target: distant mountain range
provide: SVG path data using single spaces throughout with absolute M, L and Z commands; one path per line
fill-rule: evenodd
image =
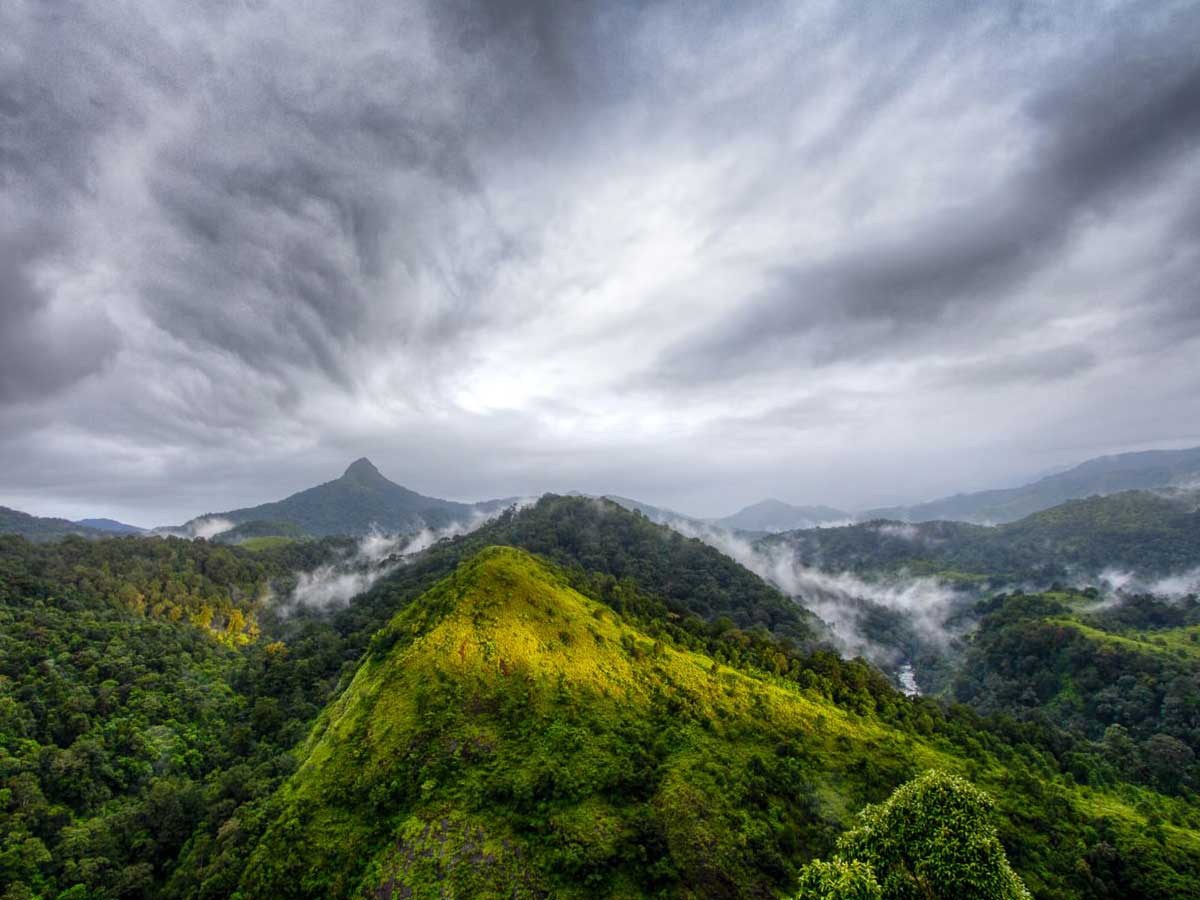
M 16 534 L 33 541 L 57 540 L 70 534 L 90 538 L 110 537 L 118 534 L 141 534 L 144 530 L 109 519 L 85 519 L 77 521 L 51 517 L 38 517 L 0 505 L 0 534 Z
M 904 572 L 909 575 L 937 575 L 951 580 L 998 579 L 1007 583 L 1026 578 L 1045 581 L 1099 576 L 1106 571 L 1136 572 L 1149 577 L 1193 570 L 1200 559 L 1200 512 L 1195 501 L 1146 491 L 1127 491 L 1114 494 L 1070 500 L 1016 521 L 990 527 L 963 522 L 939 521 L 912 523 L 878 520 L 841 527 L 801 530 L 763 537 L 755 545 L 763 552 L 787 546 L 797 563 L 836 572 L 849 571 L 864 575 Z
M 712 521 L 716 525 L 733 530 L 765 532 L 779 532 L 823 526 L 846 524 L 854 520 L 854 516 L 846 511 L 822 505 L 810 506 L 796 506 L 774 499 L 766 499 L 743 509 L 732 515 Z
M 1019 487 L 960 494 L 910 506 L 884 507 L 853 513 L 823 505 L 797 506 L 775 499 L 766 499 L 723 518 L 703 519 L 629 498 L 608 494 L 606 498 L 659 524 L 691 526 L 695 530 L 718 528 L 761 534 L 770 534 L 880 520 L 913 523 L 945 521 L 985 524 L 1007 524 L 1069 501 L 1133 490 L 1156 491 L 1170 496 L 1200 491 L 1200 447 L 1183 450 L 1137 452 L 1096 458 Z M 222 538 L 227 541 L 249 536 L 296 536 L 362 535 L 374 528 L 387 532 L 410 532 L 425 527 L 437 529 L 500 511 L 517 500 L 512 498 L 466 503 L 425 496 L 389 480 L 365 457 L 350 464 L 341 477 L 274 502 L 195 517 L 180 527 L 156 529 L 161 533 Z M 71 534 L 93 538 L 144 533 L 144 529 L 106 518 L 71 520 L 38 517 L 0 506 L 0 533 L 17 533 L 34 540 L 50 540 Z
M 256 535 L 276 534 L 293 535 L 298 531 L 313 536 L 344 535 L 363 535 L 374 529 L 392 533 L 411 532 L 427 527 L 436 529 L 498 511 L 515 502 L 515 498 L 469 504 L 425 496 L 388 480 L 366 457 L 351 463 L 340 478 L 294 494 L 282 500 L 239 509 L 202 515 L 187 522 L 180 530 L 191 534 L 212 536 L 249 523 L 258 523 L 253 530 Z
M 681 523 L 692 523 L 698 525 L 704 525 L 703 521 L 668 508 L 655 506 L 644 502 L 629 498 L 611 494 L 603 495 L 603 499 L 609 500 L 628 510 L 639 512 L 657 524 L 671 525 Z
M 622 496 L 608 494 L 603 497 L 629 510 L 640 512 L 656 524 L 677 525 L 690 525 L 693 529 L 706 530 L 715 527 L 728 530 L 761 533 L 773 533 L 824 526 L 849 524 L 854 521 L 854 516 L 845 511 L 826 506 L 794 506 L 775 499 L 767 499 L 747 507 L 732 515 L 717 519 L 703 519 Z
M 87 518 L 78 520 L 73 524 L 95 530 L 115 534 L 140 534 L 147 530 L 108 518 Z
M 1094 458 L 1064 471 L 1049 475 L 1024 486 L 1008 489 L 959 494 L 911 506 L 894 506 L 868 510 L 858 514 L 858 520 L 886 519 L 905 522 L 921 522 L 943 520 L 990 524 L 1011 522 L 1071 500 L 1132 490 L 1184 490 L 1200 488 L 1200 447 L 1181 450 L 1162 450 L 1130 453 Z

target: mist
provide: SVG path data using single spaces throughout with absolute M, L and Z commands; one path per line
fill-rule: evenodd
M 353 550 L 345 558 L 299 574 L 295 586 L 289 594 L 278 602 L 282 609 L 302 608 L 329 609 L 347 605 L 352 599 L 368 590 L 377 582 L 406 564 L 417 555 L 441 541 L 472 532 L 499 516 L 505 510 L 497 510 L 489 513 L 478 512 L 466 519 L 438 528 L 425 527 L 414 533 L 395 534 L 373 531 L 360 539 Z M 521 498 L 511 508 L 522 508 L 536 502 L 536 498 Z
M 956 609 L 961 608 L 965 596 L 960 591 L 934 578 L 908 578 L 900 577 L 869 581 L 848 572 L 831 572 L 801 563 L 789 548 L 777 544 L 765 550 L 729 531 L 715 527 L 704 527 L 685 520 L 669 522 L 670 527 L 686 536 L 700 539 L 774 585 L 819 617 L 829 626 L 833 638 L 844 653 L 864 657 L 883 668 L 892 669 L 904 663 L 905 652 L 899 648 L 882 645 L 863 634 L 861 622 L 870 604 L 900 614 L 921 641 L 944 650 L 959 633 L 948 626 L 947 621 Z
M 1200 594 L 1200 565 L 1187 571 L 1162 576 L 1148 577 L 1128 570 L 1108 569 L 1097 576 L 1110 601 L 1118 601 L 1123 597 L 1139 594 L 1149 594 L 1166 600 L 1177 601 L 1194 594 Z
M 175 537 L 190 540 L 204 539 L 209 541 L 218 535 L 235 528 L 237 524 L 227 518 L 216 516 L 209 516 L 195 519 L 182 526 L 177 527 L 165 526 L 157 527 L 145 533 L 152 536 Z
M 294 588 L 282 602 L 283 606 L 328 609 L 347 605 L 354 597 L 368 590 L 378 581 L 405 564 L 409 557 L 431 546 L 442 539 L 469 532 L 486 521 L 482 518 L 466 523 L 454 523 L 441 529 L 424 528 L 415 534 L 387 534 L 375 531 L 360 539 L 353 550 L 345 558 L 299 574 Z

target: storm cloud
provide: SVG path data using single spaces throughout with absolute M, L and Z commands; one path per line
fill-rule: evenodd
M 275 498 L 333 476 L 350 460 L 367 454 L 391 477 L 425 493 L 463 499 L 572 490 L 626 495 L 703 515 L 720 515 L 763 496 L 849 507 L 905 502 L 1004 481 L 1103 452 L 1200 442 L 1200 64 L 1200 12 L 1194 3 L 1082 5 L 921 3 L 829 4 L 425 2 L 105 4 L 16 0 L 0 8 L 0 502 L 41 514 L 112 515 L 152 524 Z

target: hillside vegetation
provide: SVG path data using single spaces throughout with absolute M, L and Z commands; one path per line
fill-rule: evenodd
M 954 690 L 956 698 L 986 713 L 1002 713 L 1033 720 L 1092 741 L 1100 752 L 1088 758 L 1078 757 L 1071 766 L 1079 782 L 1109 785 L 1121 780 L 1137 781 L 1171 793 L 1192 793 L 1200 783 L 1200 600 L 1193 596 L 1172 604 L 1147 596 L 1135 597 L 1116 607 L 1097 603 L 1093 597 L 1061 593 L 1032 595 L 999 595 L 981 606 L 984 618 L 959 669 Z
M 726 666 L 676 640 L 651 637 L 576 589 L 562 573 L 516 549 L 487 548 L 396 616 L 376 637 L 348 689 L 322 715 L 301 752 L 300 765 L 271 805 L 274 818 L 246 867 L 244 896 L 642 896 L 767 897 L 793 884 L 805 860 L 828 850 L 853 811 L 930 766 L 966 773 L 1003 791 L 1001 836 L 1010 842 L 1016 867 L 1037 889 L 1060 896 L 1090 896 L 1092 880 L 1083 874 L 1090 839 L 1121 847 L 1125 897 L 1160 889 L 1129 875 L 1138 868 L 1140 812 L 1116 794 L 1093 795 L 1054 775 L 1037 750 L 1012 748 L 967 728 L 935 723 L 923 704 L 895 699 L 889 708 L 843 706 L 799 681 Z M 1165 849 L 1152 851 L 1159 867 L 1169 858 L 1184 871 L 1160 869 L 1162 889 L 1197 895 L 1189 873 L 1200 863 L 1200 836 L 1189 827 L 1164 830 Z
M 0 898 L 342 896 L 531 896 L 770 897 L 800 892 L 816 858 L 825 876 L 887 882 L 893 866 L 842 851 L 864 805 L 879 804 L 928 768 L 966 779 L 995 798 L 995 835 L 1034 897 L 1193 897 L 1200 879 L 1200 811 L 1187 781 L 1170 782 L 1144 763 L 1166 737 L 1190 749 L 1187 737 L 1149 721 L 1129 731 L 1131 766 L 1109 760 L 1106 732 L 1063 726 L 1006 706 L 1014 718 L 982 718 L 965 707 L 899 694 L 879 671 L 821 647 L 822 633 L 797 605 L 722 554 L 605 501 L 550 496 L 408 560 L 341 610 L 280 604 L 297 573 L 346 557 L 353 541 L 302 541 L 258 549 L 146 537 L 33 544 L 15 537 L 0 543 Z M 1194 621 L 1163 605 L 1087 613 L 1067 602 L 1044 613 L 1186 661 Z M 924 871 L 921 858 L 883 849 L 898 873 Z M 1162 700 L 1162 716 L 1191 715 L 1185 706 Z M 1071 697 L 1072 678 L 1046 696 Z

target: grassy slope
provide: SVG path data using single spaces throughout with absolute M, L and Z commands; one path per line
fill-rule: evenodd
M 1071 617 L 1050 617 L 1046 621 L 1073 629 L 1095 643 L 1116 645 L 1137 653 L 1150 656 L 1168 654 L 1179 659 L 1200 660 L 1200 626 L 1195 626 L 1149 631 L 1132 631 L 1125 633 L 1116 633 L 1100 629 Z
M 244 896 L 414 896 L 728 896 L 772 896 L 790 885 L 799 863 L 824 851 L 852 811 L 929 765 L 965 773 L 998 793 L 1015 864 L 1036 893 L 1071 897 L 1070 873 L 1048 871 L 1040 846 L 1085 840 L 1081 817 L 1106 815 L 1117 830 L 1131 835 L 1145 820 L 1124 798 L 1032 779 L 1038 756 L 1002 763 L 981 740 L 966 748 L 859 716 L 787 683 L 718 666 L 702 655 L 658 644 L 618 619 L 612 610 L 570 589 L 563 575 L 519 550 L 493 547 L 483 551 L 401 613 L 377 637 L 351 685 L 321 717 L 301 753 L 302 765 L 277 798 L 277 817 L 250 861 L 243 884 Z M 1165 833 L 1174 853 L 1200 853 L 1193 831 L 1171 828 Z M 1030 808 L 1057 810 L 1054 833 L 1030 833 Z

